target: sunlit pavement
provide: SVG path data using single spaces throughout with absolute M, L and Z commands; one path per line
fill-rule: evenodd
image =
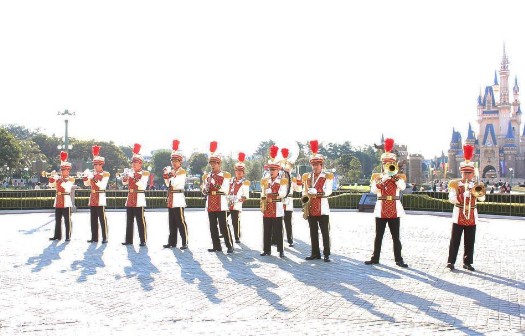
M 374 234 L 374 219 L 371 213 L 332 212 L 331 219 L 332 262 L 303 260 L 311 253 L 308 226 L 299 212 L 294 213 L 295 247 L 289 247 L 285 241 L 285 259 L 280 259 L 274 246 L 271 256 L 262 257 L 262 219 L 259 211 L 245 211 L 242 216 L 242 238 L 232 254 L 207 252 L 211 245 L 207 215 L 203 210 L 187 210 L 186 217 L 189 229 L 189 250 L 164 249 L 168 234 L 167 211 L 146 212 L 148 238 L 147 247 L 139 247 L 137 232 L 134 246 L 124 246 L 125 212 L 108 212 L 109 244 L 87 244 L 90 237 L 89 212 L 73 213 L 73 233 L 71 242 L 50 242 L 54 226 L 54 213 L 0 213 L 0 335 L 27 335 L 140 334 L 193 335 L 197 334 L 246 335 L 308 334 L 316 335 L 353 334 L 376 334 L 393 335 L 442 333 L 463 335 L 478 334 L 521 334 L 525 332 L 525 221 L 505 218 L 482 218 L 477 230 L 473 272 L 461 270 L 462 245 L 454 273 L 445 268 L 451 227 L 449 217 L 411 214 L 401 220 L 401 237 L 404 259 L 411 266 L 406 270 L 395 265 L 389 231 L 385 234 L 380 265 L 368 266 L 362 263 L 371 256 Z

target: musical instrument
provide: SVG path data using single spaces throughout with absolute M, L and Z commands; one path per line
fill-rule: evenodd
M 479 177 L 479 169 L 475 167 L 475 172 L 476 182 L 474 183 L 472 188 L 469 188 L 470 193 L 471 197 L 475 197 L 476 199 L 480 197 L 484 197 L 486 194 L 486 188 L 483 182 L 480 182 Z M 463 210 L 464 208 L 464 215 L 467 220 L 471 219 L 470 218 L 471 207 L 471 203 L 470 199 L 468 203 L 469 204 L 464 204 Z M 465 203 L 466 203 L 466 199 L 465 198 Z
M 268 186 L 268 179 L 263 177 L 261 180 L 260 185 L 261 183 L 261 190 L 260 207 L 260 211 L 264 213 L 266 211 L 267 207 L 267 201 L 266 190 Z
M 166 174 L 170 175 L 172 172 L 172 168 L 171 166 L 167 166 L 163 168 L 164 175 L 165 174 Z
M 94 172 L 88 169 L 87 169 L 83 172 L 77 172 L 75 178 L 78 179 L 83 179 L 85 177 L 89 179 L 92 179 L 94 176 Z
M 128 168 L 124 168 L 122 173 L 117 172 L 116 175 L 116 179 L 123 179 L 125 177 L 132 177 L 132 169 Z
M 303 195 L 301 199 L 302 204 L 303 216 L 304 219 L 307 220 L 309 216 L 309 209 L 311 198 L 311 196 L 307 194 L 308 195 Z
M 390 176 L 392 176 L 396 175 L 399 171 L 399 167 L 397 162 L 390 162 L 383 165 L 383 171 Z
M 58 177 L 59 175 L 54 169 L 52 172 L 48 172 L 44 171 L 41 172 L 41 176 L 47 178 L 52 178 L 56 176 Z

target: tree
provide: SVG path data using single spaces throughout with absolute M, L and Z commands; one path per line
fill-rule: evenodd
M 19 162 L 22 158 L 22 153 L 20 145 L 14 135 L 9 132 L 6 128 L 2 127 L 0 130 L 0 168 L 3 170 L 5 166 L 4 176 L 3 177 L 7 176 L 7 167 L 11 169 L 18 169 L 20 166 Z
M 4 126 L 16 139 L 21 140 L 26 140 L 31 139 L 34 135 L 38 133 L 39 131 L 38 129 L 33 131 L 23 126 L 14 124 L 8 124 Z
M 164 167 L 171 166 L 171 150 L 164 149 L 160 149 L 153 152 L 151 161 L 152 167 L 152 173 L 154 173 L 156 177 L 156 181 L 160 181 L 157 183 L 162 183 L 163 179 L 162 174 L 163 176 L 163 171 Z
M 270 139 L 271 140 L 261 142 L 258 147 L 254 153 L 254 156 L 258 157 L 267 158 L 269 153 L 269 149 L 272 145 L 276 145 L 274 141 Z
M 196 175 L 202 175 L 208 164 L 208 158 L 206 154 L 202 153 L 193 153 L 188 161 L 189 171 L 190 169 L 191 174 Z
M 122 172 L 124 168 L 130 168 L 130 164 L 120 147 L 117 146 L 112 142 L 97 141 L 93 139 L 85 141 L 72 139 L 71 143 L 74 149 L 70 151 L 70 160 L 76 167 L 77 171 L 83 170 L 87 168 L 92 169 L 92 147 L 94 144 L 101 146 L 100 155 L 105 158 L 104 170 L 108 171 L 111 175 L 112 180 L 116 175 L 117 171 Z
M 352 155 L 346 154 L 335 161 L 336 170 L 340 177 L 342 183 L 353 183 L 358 181 L 361 175 L 361 164 L 357 158 Z

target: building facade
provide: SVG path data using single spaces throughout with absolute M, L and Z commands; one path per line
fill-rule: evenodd
M 525 178 L 525 129 L 522 130 L 521 120 L 522 116 L 519 97 L 519 89 L 517 76 L 515 76 L 512 91 L 512 98 L 510 94 L 511 89 L 509 83 L 510 72 L 509 67 L 509 61 L 504 48 L 499 71 L 494 73 L 494 84 L 485 87 L 484 92 L 480 92 L 477 101 L 477 122 L 479 127 L 477 137 L 470 123 L 468 128 L 467 137 L 463 143 L 460 133 L 453 129 L 452 137 L 448 154 L 448 176 L 453 177 L 459 176 L 459 164 L 463 159 L 462 144 L 472 144 L 476 147 L 474 160 L 479 163 L 479 173 L 481 178 Z

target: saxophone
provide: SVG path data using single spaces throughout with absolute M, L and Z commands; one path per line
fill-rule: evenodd
M 308 189 L 308 179 L 303 179 L 303 195 L 301 199 L 302 204 L 303 216 L 304 219 L 307 220 L 309 216 L 309 210 L 311 198 L 311 196 L 306 193 Z
M 261 189 L 260 208 L 261 212 L 265 212 L 267 208 L 267 201 L 266 190 L 268 186 L 268 182 L 267 178 L 262 178 L 261 181 Z

